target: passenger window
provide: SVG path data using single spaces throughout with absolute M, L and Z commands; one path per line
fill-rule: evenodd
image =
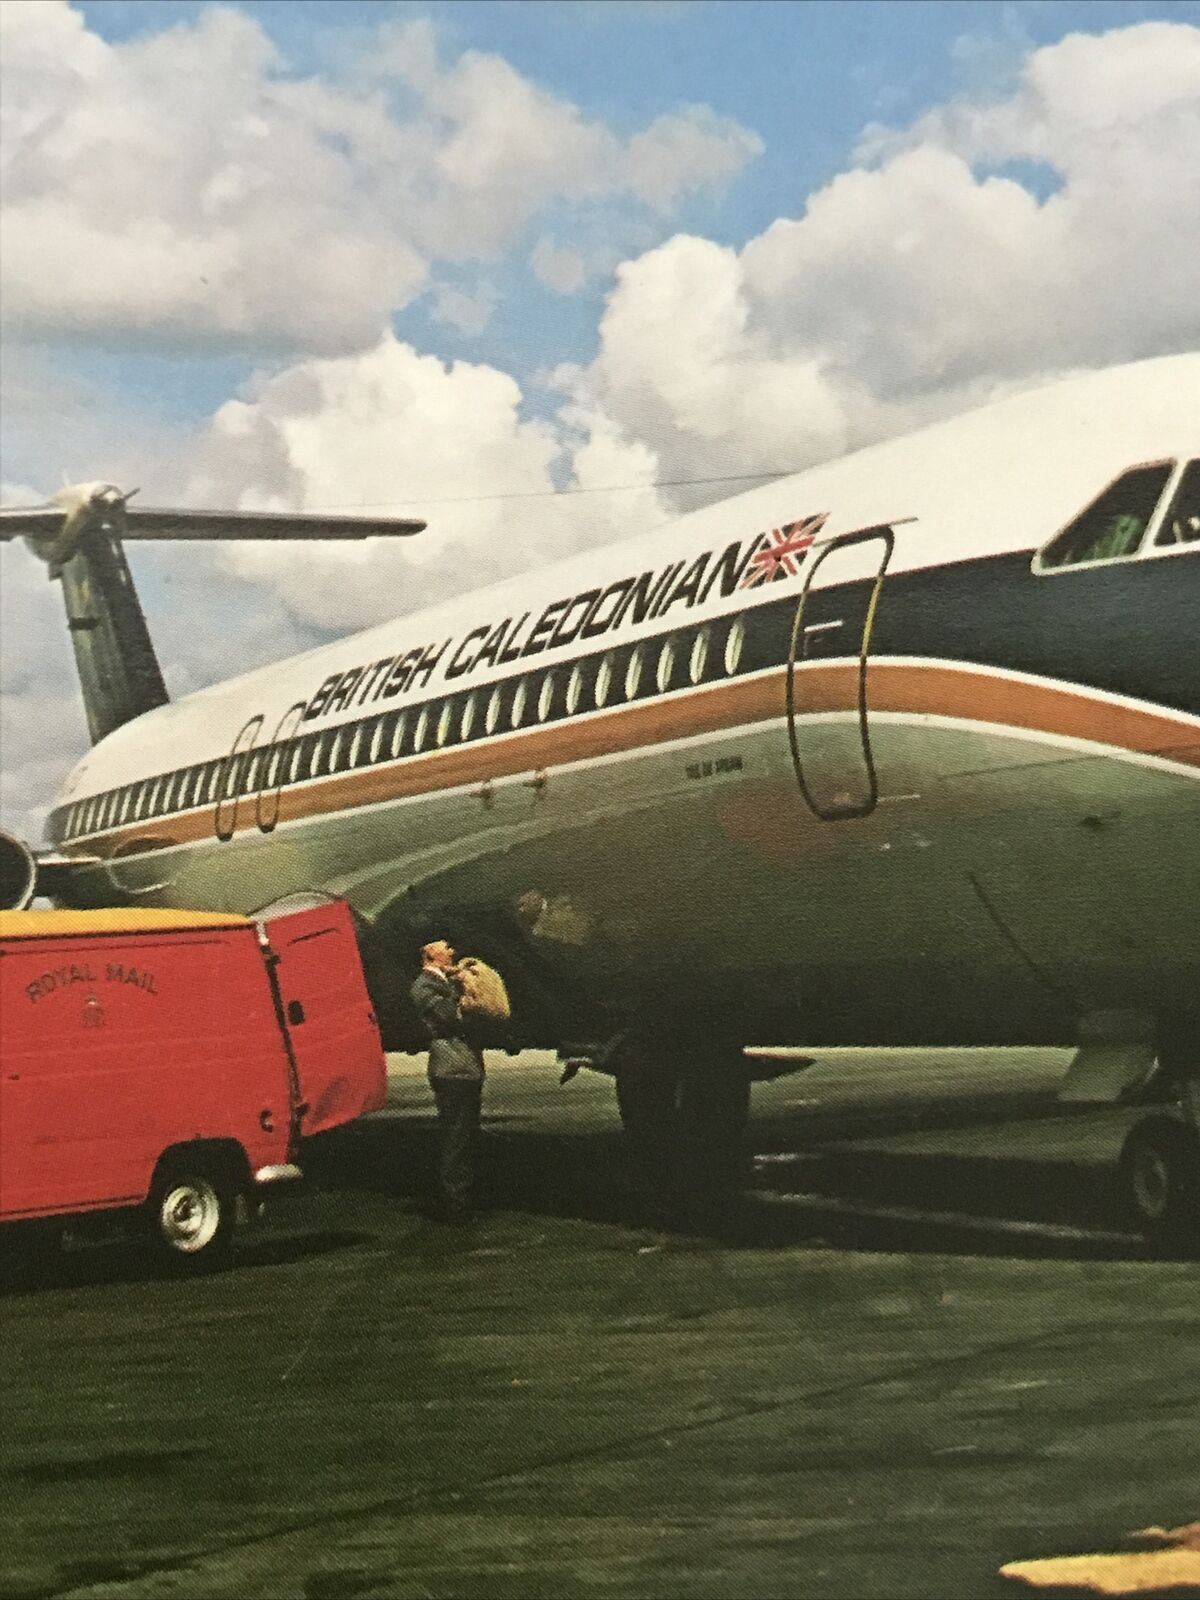
M 582 664 L 577 664 L 572 670 L 567 685 L 565 701 L 565 707 L 567 715 L 574 715 L 578 709 L 581 701 L 584 683 L 584 670 Z
M 329 763 L 329 772 L 339 772 L 344 770 L 348 764 L 349 748 L 351 740 L 351 730 L 344 726 L 337 731 L 334 738 Z
M 641 681 L 644 659 L 644 649 L 642 645 L 636 645 L 630 654 L 625 673 L 624 690 L 626 700 L 633 700 L 637 696 Z
M 1155 540 L 1156 546 L 1175 546 L 1200 542 L 1200 458 L 1187 463 L 1173 499 Z
M 373 764 L 377 762 L 386 749 L 386 744 L 397 713 L 390 713 L 377 719 L 372 733 L 367 761 Z
M 597 708 L 603 707 L 607 702 L 611 691 L 613 672 L 613 660 L 611 654 L 606 654 L 601 660 L 597 669 L 594 687 L 594 702 Z
M 452 701 L 447 699 L 443 706 L 438 720 L 435 738 L 439 748 L 445 745 L 449 738 L 453 721 L 454 709 Z
M 544 675 L 539 694 L 537 710 L 538 720 L 544 722 L 551 716 L 554 706 L 556 686 L 556 674 L 552 671 L 547 671 Z
M 1133 556 L 1139 548 L 1173 468 L 1171 461 L 1133 468 L 1117 479 L 1045 546 L 1034 562 L 1037 569 L 1048 570 Z
M 430 715 L 429 707 L 427 706 L 421 709 L 417 719 L 413 740 L 413 750 L 417 752 L 423 749 L 426 740 Z
M 408 716 L 407 711 L 400 711 L 392 731 L 390 746 L 390 755 L 392 759 L 396 759 L 403 753 L 408 725 Z
M 524 678 L 517 682 L 513 694 L 510 715 L 510 723 L 513 728 L 520 726 L 524 716 L 527 697 L 527 683 Z
M 247 763 L 246 772 L 245 793 L 254 793 L 258 786 L 262 770 L 265 751 L 261 749 L 254 752 Z
M 497 686 L 490 696 L 485 716 L 485 732 L 490 735 L 495 732 L 499 722 L 502 702 L 502 688 Z
M 365 725 L 360 723 L 354 727 L 351 734 L 346 763 L 347 767 L 354 767 L 358 765 L 360 750 L 363 744 Z
M 710 651 L 711 629 L 706 626 L 698 630 L 694 638 L 689 663 L 689 674 L 692 684 L 698 684 L 704 680 Z
M 727 675 L 731 676 L 737 674 L 743 653 L 745 640 L 745 617 L 739 616 L 734 619 L 727 634 L 724 653 L 724 668 Z
M 470 737 L 476 716 L 478 700 L 476 692 L 471 692 L 465 699 L 462 709 L 460 727 L 460 739 L 466 742 Z
M 676 657 L 676 643 L 671 637 L 663 641 L 659 651 L 656 679 L 657 687 L 660 693 L 666 692 L 671 686 L 673 677 Z

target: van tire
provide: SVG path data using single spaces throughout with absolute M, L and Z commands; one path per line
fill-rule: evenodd
M 1200 1140 L 1186 1125 L 1167 1116 L 1153 1116 L 1135 1125 L 1127 1137 L 1120 1158 L 1120 1173 L 1129 1215 L 1154 1249 L 1190 1254 L 1200 1243 Z
M 237 1193 L 227 1171 L 214 1162 L 182 1159 L 164 1167 L 157 1177 L 148 1204 L 148 1223 L 152 1245 L 161 1262 L 185 1271 L 212 1271 L 226 1264 L 230 1256 L 236 1224 Z

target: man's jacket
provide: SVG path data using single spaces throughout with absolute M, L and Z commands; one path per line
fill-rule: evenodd
M 423 968 L 411 988 L 411 998 L 430 1041 L 429 1058 L 429 1077 L 440 1079 L 454 1079 L 478 1082 L 485 1076 L 482 1055 L 467 1041 L 459 1005 L 458 993 L 451 981 L 438 972 Z

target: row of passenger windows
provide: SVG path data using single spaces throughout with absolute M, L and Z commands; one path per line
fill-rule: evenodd
M 303 734 L 136 783 L 68 806 L 63 821 L 63 837 L 70 838 L 277 789 L 293 784 L 616 705 L 735 674 L 746 665 L 744 617 L 605 652 L 569 666 L 553 667 L 504 680 L 493 687 L 451 694 L 417 706 L 378 713 L 354 723 Z

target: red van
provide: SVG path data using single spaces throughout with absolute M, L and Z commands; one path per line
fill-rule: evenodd
M 300 1176 L 297 1159 L 301 1137 L 336 1127 L 384 1104 L 387 1085 L 381 1040 L 363 977 L 351 914 L 344 902 L 330 902 L 258 923 L 238 915 L 149 909 L 0 912 L 0 1224 L 131 1208 L 166 1255 L 206 1265 L 226 1252 L 237 1220 L 267 1188 Z

